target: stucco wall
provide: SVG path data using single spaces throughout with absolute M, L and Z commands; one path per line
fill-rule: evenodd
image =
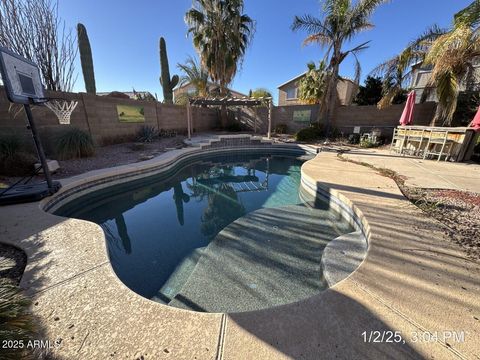
M 128 99 L 119 99 L 80 93 L 56 93 L 51 96 L 74 100 L 79 102 L 71 117 L 71 125 L 60 125 L 55 115 L 47 108 L 40 106 L 34 106 L 33 113 L 38 127 L 43 136 L 51 136 L 67 126 L 73 126 L 90 132 L 96 143 L 100 145 L 124 138 L 133 138 L 138 130 L 143 125 L 149 125 L 159 129 L 169 130 L 174 129 L 182 133 L 186 133 L 186 108 L 181 106 L 164 104 L 153 101 L 140 101 Z M 346 135 L 353 132 L 354 127 L 359 126 L 361 132 L 366 132 L 374 128 L 379 128 L 383 130 L 385 135 L 390 135 L 392 131 L 398 124 L 404 105 L 395 105 L 383 110 L 379 110 L 374 106 L 361 106 L 352 105 L 337 107 L 333 122 L 333 126 Z M 286 124 L 290 133 L 294 133 L 302 128 L 309 126 L 309 122 L 316 122 L 319 105 L 274 106 L 272 117 L 272 132 L 278 124 Z M 13 131 L 30 136 L 26 128 L 26 121 L 24 113 L 20 105 L 14 105 L 9 112 L 10 105 L 2 88 L 0 88 L 0 132 Z M 258 134 L 266 134 L 268 126 L 268 110 L 265 106 L 256 108 L 241 108 L 234 110 L 236 119 L 240 120 L 251 132 L 256 124 Z M 218 110 L 208 108 L 192 107 L 194 131 L 209 131 L 219 127 L 220 122 Z M 125 123 L 119 122 L 116 108 L 116 104 L 126 104 L 144 106 L 145 123 Z M 419 125 L 428 125 L 434 116 L 435 108 L 435 102 L 415 105 L 414 124 Z M 310 110 L 310 121 L 304 122 L 293 122 L 294 111 Z M 20 110 L 16 116 L 16 110 Z
M 358 106 L 354 105 L 346 106 L 339 106 L 336 110 L 332 125 L 334 127 L 346 135 L 353 133 L 354 127 L 359 126 L 361 132 L 367 132 L 374 128 L 379 128 L 384 131 L 384 135 L 391 135 L 393 128 L 397 126 L 404 108 L 404 103 L 399 105 L 393 105 L 385 109 L 380 110 L 375 106 Z M 295 106 L 279 106 L 274 108 L 272 128 L 279 124 L 286 124 L 288 128 L 288 133 L 294 133 L 300 129 L 310 125 L 305 122 L 293 122 L 293 116 L 295 111 L 311 110 L 310 122 L 316 122 L 319 106 L 317 105 L 297 105 Z M 423 103 L 415 106 L 414 115 L 414 125 L 429 125 L 434 116 L 436 103 Z
M 166 130 L 174 129 L 180 132 L 186 132 L 187 125 L 186 118 L 186 108 L 181 106 L 164 104 L 154 101 L 141 101 L 129 99 L 121 99 L 82 93 L 49 93 L 53 97 L 78 101 L 78 105 L 72 113 L 70 125 L 60 125 L 54 113 L 44 106 L 34 106 L 32 110 L 37 125 L 41 133 L 51 134 L 71 125 L 90 132 L 97 144 L 114 141 L 116 138 L 133 137 L 142 125 L 147 125 Z M 3 132 L 12 130 L 21 132 L 26 126 L 25 114 L 20 105 L 12 105 L 8 102 L 4 89 L 0 87 L 0 131 Z M 193 126 L 198 131 L 204 131 L 209 130 L 216 126 L 218 118 L 216 110 L 205 108 L 193 108 Z M 119 122 L 116 105 L 129 105 L 142 106 L 144 110 L 145 122 L 137 123 Z

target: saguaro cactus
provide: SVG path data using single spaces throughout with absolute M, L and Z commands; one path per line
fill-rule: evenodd
M 165 40 L 162 36 L 159 43 L 160 53 L 161 73 L 160 82 L 163 89 L 164 103 L 171 104 L 173 103 L 173 90 L 178 83 L 179 79 L 178 75 L 174 75 L 171 79 L 170 76 L 168 59 Z
M 94 71 L 93 61 L 91 48 L 86 28 L 83 24 L 79 23 L 77 25 L 77 32 L 78 44 L 83 75 L 86 89 L 87 93 L 96 94 L 96 89 Z

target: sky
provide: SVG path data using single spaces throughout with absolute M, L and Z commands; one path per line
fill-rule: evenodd
M 87 27 L 93 54 L 97 92 L 112 91 L 130 91 L 134 88 L 139 91 L 149 91 L 162 99 L 162 89 L 159 82 L 160 70 L 158 41 L 162 35 L 166 40 L 171 75 L 180 73 L 176 67 L 177 63 L 183 63 L 188 56 L 196 54 L 190 38 L 186 36 L 185 13 L 192 5 L 192 0 L 59 0 L 59 14 L 74 31 L 78 21 Z M 290 28 L 295 15 L 310 14 L 316 16 L 321 16 L 320 0 L 245 0 L 245 13 L 256 21 L 256 30 L 253 41 L 248 49 L 241 68 L 230 87 L 247 95 L 249 90 L 260 87 L 267 88 L 277 98 L 279 85 L 304 72 L 309 61 L 319 62 L 323 55 L 322 49 L 317 45 L 301 46 L 306 32 L 293 32 Z M 375 28 L 357 35 L 345 49 L 371 40 L 370 47 L 359 56 L 362 67 L 362 80 L 379 63 L 399 53 L 407 43 L 418 36 L 429 26 L 435 24 L 445 27 L 451 24 L 453 14 L 469 4 L 472 0 L 394 0 L 378 8 L 371 20 Z M 347 58 L 342 65 L 340 72 L 342 76 L 353 77 L 354 71 L 353 61 Z M 74 91 L 85 91 L 78 56 L 76 68 L 78 75 Z

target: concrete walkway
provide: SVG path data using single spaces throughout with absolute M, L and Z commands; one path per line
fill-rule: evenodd
M 370 164 L 380 168 L 384 168 L 392 170 L 407 178 L 406 185 L 425 188 L 434 188 L 464 190 L 480 193 L 480 164 L 468 163 L 456 163 L 441 161 L 425 160 L 409 156 L 402 156 L 385 150 L 371 149 L 354 149 L 344 154 L 344 157 L 353 160 Z
M 182 310 L 159 304 L 141 297 L 130 290 L 116 277 L 110 265 L 103 232 L 99 226 L 85 221 L 63 218 L 45 213 L 35 204 L 0 207 L 0 237 L 2 242 L 13 244 L 25 250 L 28 257 L 28 263 L 21 285 L 33 299 L 32 310 L 43 330 L 42 340 L 62 339 L 61 346 L 53 352 L 63 359 L 297 359 L 424 359 L 480 359 L 480 264 L 466 259 L 460 248 L 444 238 L 442 227 L 406 200 L 391 179 L 380 176 L 367 167 L 339 161 L 335 153 L 322 153 L 302 167 L 302 180 L 337 197 L 354 210 L 370 233 L 368 254 L 365 260 L 353 274 L 333 287 L 303 301 L 254 312 L 205 314 Z M 96 172 L 98 178 L 116 170 L 109 169 L 103 174 Z

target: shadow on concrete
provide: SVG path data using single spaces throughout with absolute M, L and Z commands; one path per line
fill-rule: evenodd
M 350 278 L 347 286 L 338 286 L 300 302 L 261 311 L 229 314 L 225 356 L 237 355 L 236 350 L 248 349 L 252 352 L 244 357 L 261 357 L 266 347 L 270 347 L 270 357 L 272 351 L 294 359 L 340 358 L 345 359 L 396 359 L 425 358 L 433 353 L 421 353 L 407 343 L 366 343 L 361 333 L 373 331 L 395 331 L 406 327 L 421 331 L 425 329 L 441 332 L 447 329 L 461 329 L 474 335 L 480 321 L 471 314 L 480 312 L 478 297 L 480 293 L 480 264 L 463 257 L 460 248 L 444 238 L 442 225 L 428 217 L 406 199 L 394 197 L 395 201 L 381 192 L 371 192 L 366 189 L 346 187 L 352 194 L 351 198 L 367 218 L 371 228 L 370 247 L 367 259 Z M 437 343 L 437 351 L 452 351 L 451 356 L 457 351 L 468 357 L 478 353 L 478 345 L 474 336 L 469 336 L 464 343 Z M 332 184 L 318 183 L 327 191 Z M 404 339 L 411 339 L 412 333 L 402 333 Z M 389 318 L 388 324 L 382 319 Z M 335 184 L 335 189 L 343 188 Z
M 251 353 L 243 353 L 244 358 L 266 358 L 265 349 L 272 348 L 283 355 L 293 359 L 422 359 L 425 358 L 413 348 L 401 340 L 397 343 L 393 342 L 373 342 L 370 338 L 370 333 L 377 330 L 381 334 L 394 334 L 395 330 L 389 326 L 367 307 L 347 296 L 334 290 L 328 290 L 320 295 L 301 302 L 262 311 L 245 313 L 229 314 L 227 328 L 225 358 L 237 356 L 240 350 L 249 349 Z M 228 345 L 234 343 L 234 348 Z
M 19 306 L 13 298 L 5 297 L 2 301 L 2 306 L 6 306 L 4 310 L 15 312 L 15 318 L 6 321 L 7 317 L 3 318 L 4 322 L 0 324 L 0 330 L 3 334 L 2 339 L 5 341 L 21 341 L 22 346 L 9 348 L 6 342 L 0 349 L 0 359 L 3 356 L 10 359 L 12 355 L 16 358 L 32 358 L 40 360 L 61 360 L 62 358 L 54 354 L 49 347 L 61 346 L 61 339 L 52 339 L 48 337 L 47 330 L 39 317 L 33 314 L 31 310 L 37 304 L 32 301 L 26 304 L 27 308 L 24 313 L 21 306 L 14 310 L 14 306 Z M 27 260 L 27 256 L 23 250 L 15 246 L 7 245 L 2 243 L 0 255 L 0 288 L 12 286 L 18 287 L 24 272 Z M 24 328 L 21 324 L 25 321 L 29 321 L 31 325 L 31 332 L 25 333 L 16 331 L 13 322 L 21 318 L 26 320 L 20 320 L 20 328 Z M 31 271 L 41 271 L 41 267 L 36 266 Z M 19 295 L 24 295 L 24 289 Z M 30 301 L 30 297 L 26 298 Z
M 376 157 L 384 157 L 393 158 L 406 159 L 419 160 L 423 160 L 423 158 L 409 155 L 402 155 L 388 152 L 388 153 L 383 152 L 381 153 L 376 153 L 376 152 L 357 149 L 348 149 L 350 150 L 342 151 L 342 153 L 346 154 L 371 156 Z
M 351 186 L 343 185 L 339 185 L 326 182 L 323 182 L 322 185 L 325 188 L 329 188 L 333 187 L 338 190 L 342 191 L 354 192 L 366 195 L 370 195 L 383 198 L 402 200 L 406 198 L 400 194 L 395 194 L 377 190 L 374 190 L 370 188 L 360 188 Z

